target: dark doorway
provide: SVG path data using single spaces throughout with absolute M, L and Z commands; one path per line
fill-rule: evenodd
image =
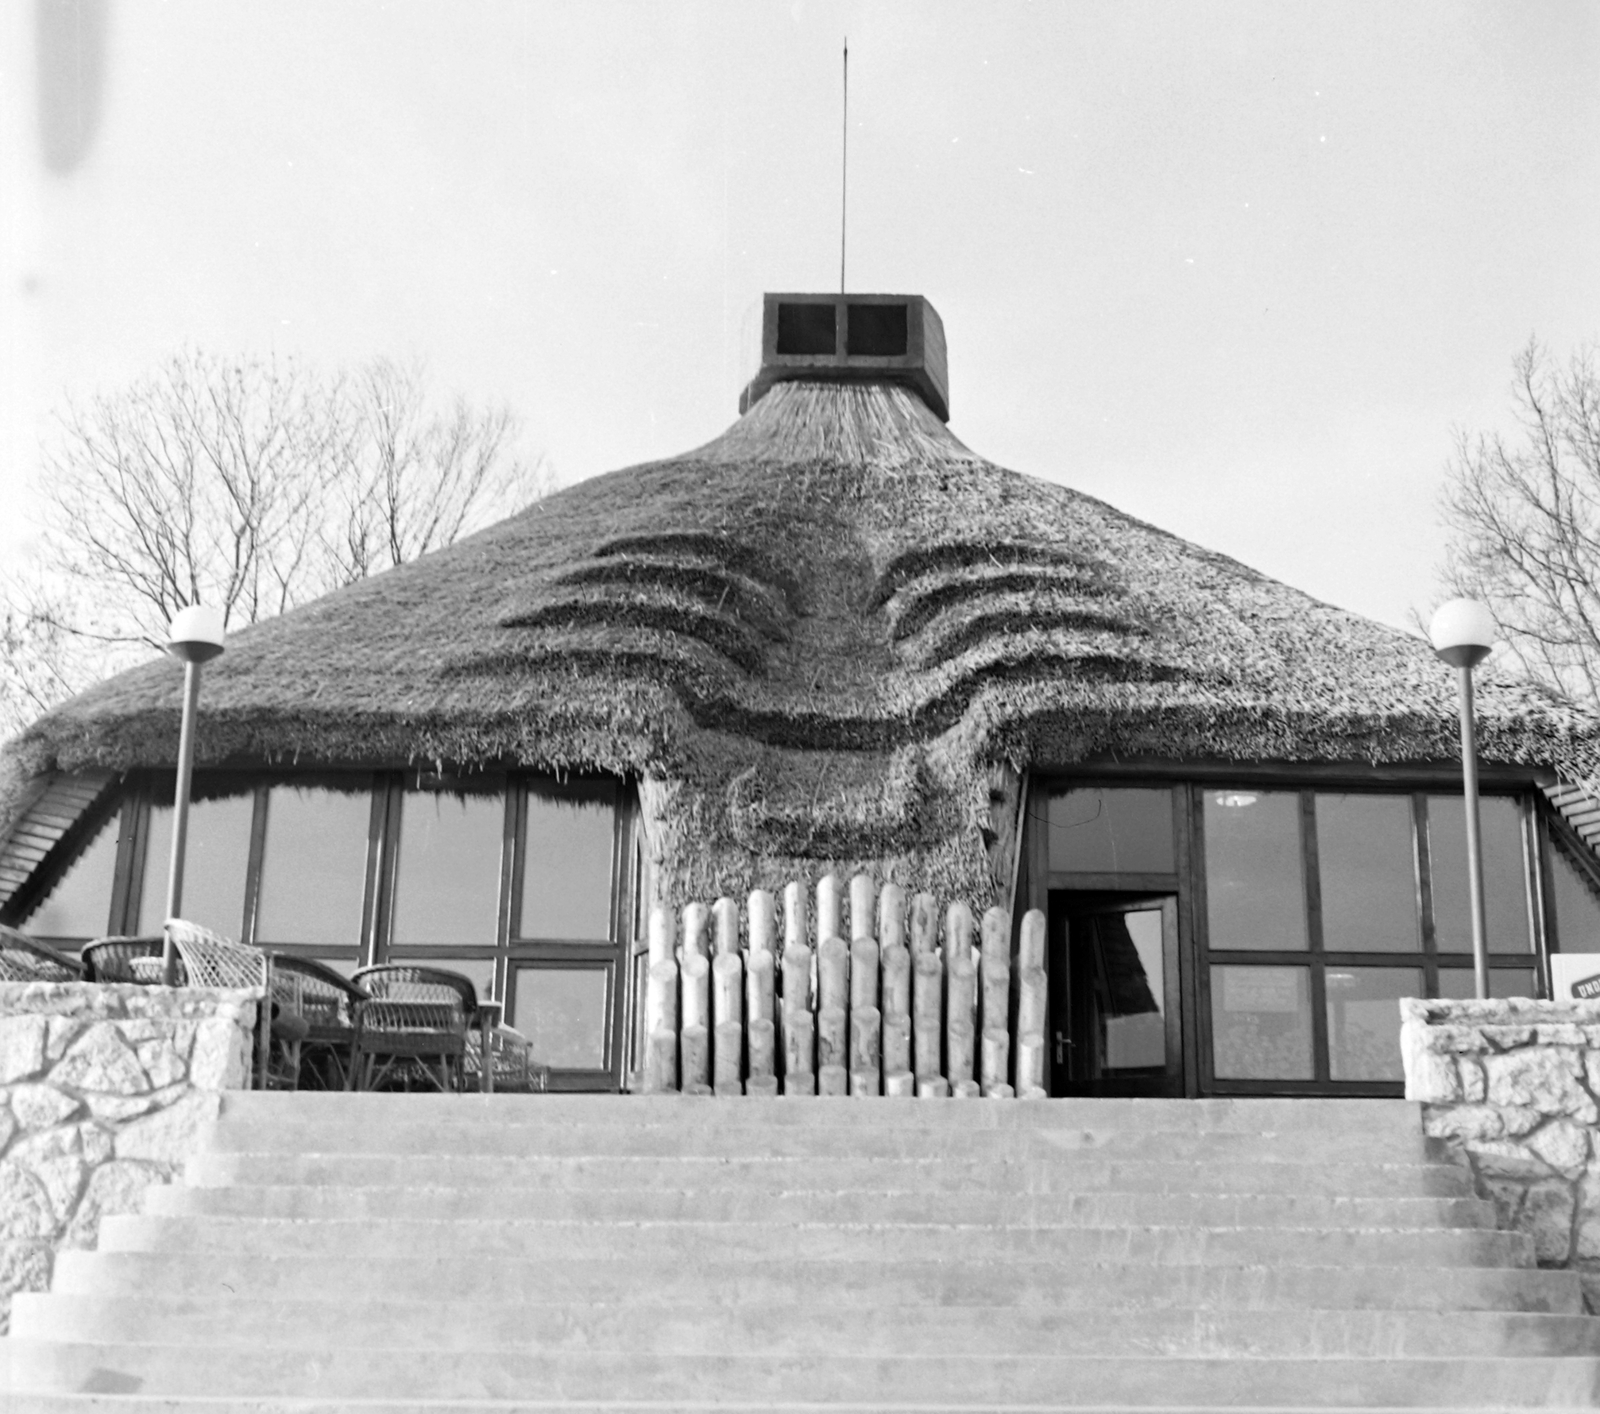
M 1184 1093 L 1177 943 L 1177 901 L 1173 895 L 1086 894 L 1062 891 L 1051 894 L 1051 1091 L 1052 1095 L 1180 1096 Z

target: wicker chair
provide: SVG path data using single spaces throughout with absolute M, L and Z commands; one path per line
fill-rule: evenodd
M 0 981 L 37 982 L 65 982 L 82 980 L 85 969 L 79 961 L 15 929 L 0 924 Z
M 368 994 L 329 966 L 313 960 L 279 952 L 271 952 L 273 1001 L 281 1016 L 297 1016 L 306 1024 L 306 1033 L 300 1042 L 295 1089 L 347 1089 L 354 1071 L 356 1054 L 356 1008 Z
M 470 979 L 447 970 L 399 964 L 382 964 L 357 970 L 352 980 L 370 995 L 356 1006 L 356 1044 L 351 1089 L 409 1088 L 418 1081 L 444 1092 L 464 1087 L 468 1028 L 477 1014 L 476 994 Z
M 545 1093 L 549 1087 L 549 1068 L 532 1061 L 529 1043 L 526 1037 L 514 1029 L 503 1025 L 475 1028 L 469 1033 L 465 1055 L 465 1081 L 468 1088 L 520 1093 Z M 481 1058 L 486 1034 L 492 1065 L 489 1083 L 485 1083 Z
M 144 985 L 160 985 L 162 981 L 162 960 L 164 940 L 161 935 L 149 936 L 110 936 L 86 944 L 81 953 L 87 981 L 104 983 L 132 983 Z M 181 957 L 178 962 L 177 985 L 185 985 L 186 976 Z

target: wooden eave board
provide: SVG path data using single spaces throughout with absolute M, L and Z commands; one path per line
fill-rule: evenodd
M 113 781 L 113 773 L 105 770 L 61 775 L 47 781 L 40 792 L 22 814 L 0 848 L 0 905 L 6 903 L 62 838 L 102 797 Z

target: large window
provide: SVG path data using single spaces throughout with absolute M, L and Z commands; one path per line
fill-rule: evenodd
M 613 780 L 561 782 L 489 773 L 443 778 L 419 774 L 321 772 L 270 777 L 198 773 L 190 816 L 181 914 L 226 936 L 326 961 L 347 974 L 370 962 L 405 961 L 448 968 L 468 976 L 481 995 L 502 999 L 507 1021 L 530 1034 L 536 1058 L 555 1069 L 555 1084 L 569 1089 L 614 1085 L 621 1077 L 621 1023 L 628 972 L 622 965 L 639 915 L 629 900 L 637 851 L 627 799 Z M 119 809 L 97 826 L 71 862 L 18 921 L 44 937 L 79 943 L 111 933 L 158 933 L 165 917 L 173 816 L 170 775 L 136 781 Z
M 1397 1082 L 1402 1078 L 1397 1001 L 1403 996 L 1473 994 L 1462 800 L 1459 796 L 1377 791 L 1273 791 L 1206 787 L 1196 821 L 1206 928 L 1201 982 L 1209 993 L 1210 1076 L 1222 1089 Z M 1532 954 L 1531 823 L 1522 800 L 1494 796 L 1483 799 L 1485 882 L 1494 994 L 1537 995 L 1537 972 Z

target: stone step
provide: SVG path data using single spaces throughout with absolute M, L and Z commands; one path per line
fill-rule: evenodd
M 1073 1098 L 1031 1101 L 996 1101 L 980 1105 L 938 1102 L 870 1104 L 848 1098 L 639 1096 L 595 1095 L 442 1095 L 436 1094 L 240 1091 L 225 1095 L 220 1123 L 315 1125 L 332 1120 L 346 1124 L 363 1121 L 463 1125 L 488 1122 L 491 1127 L 590 1125 L 633 1128 L 665 1124 L 682 1133 L 734 1124 L 801 1129 L 881 1129 L 887 1127 L 964 1132 L 1072 1127 L 1179 1133 L 1210 1131 L 1301 1133 L 1326 1137 L 1381 1134 L 1403 1140 L 1420 1132 L 1420 1106 L 1400 1099 L 1238 1098 L 1195 1100 Z
M 954 1408 L 1122 1406 L 1147 1409 L 1186 1405 L 1239 1409 L 1290 1407 L 1401 1408 L 1418 1405 L 1468 1410 L 1582 1407 L 1600 1386 L 1600 1359 L 1592 1357 L 1292 1358 L 1025 1356 L 997 1360 L 981 1356 L 757 1354 L 670 1355 L 611 1350 L 549 1355 L 520 1349 L 346 1348 L 333 1343 L 310 1356 L 301 1350 L 243 1349 L 235 1346 L 90 1344 L 12 1338 L 8 1343 L 13 1391 L 135 1392 L 176 1397 L 271 1395 L 331 1400 L 570 1401 L 696 1401 L 756 1409 L 803 1399 L 811 1403 L 935 1403 Z
M 187 1397 L 179 1402 L 162 1396 L 77 1394 L 29 1394 L 26 1414 L 354 1414 L 530 1414 L 647 1414 L 730 1414 L 730 1406 L 719 1401 L 645 1401 L 565 1402 L 522 1399 L 459 1401 L 363 1400 L 356 1406 L 344 1400 L 263 1398 L 255 1395 L 234 1398 Z M 951 1414 L 952 1405 L 942 1402 L 784 1402 L 780 1404 L 745 1403 L 738 1407 L 747 1414 Z M 1320 1402 L 1253 1406 L 1251 1414 L 1348 1414 L 1352 1406 Z M 1414 1405 L 1362 1406 L 1365 1414 L 1444 1414 L 1460 1414 L 1460 1406 Z M 1220 1414 L 1217 1405 L 1166 1404 L 1143 1406 L 1154 1414 Z M 1130 1405 L 1120 1403 L 1070 1406 L 1070 1414 L 1130 1414 Z M 1578 1405 L 1541 1404 L 1545 1414 L 1592 1414 L 1593 1402 Z M 1029 1406 L 1019 1414 L 1069 1414 L 1068 1406 L 1048 1402 Z M 993 1402 L 971 1407 L 1000 1414 Z M 4 1378 L 4 1351 L 0 1348 L 0 1379 Z
M 1125 1261 L 1171 1264 L 1273 1260 L 1314 1264 L 1421 1264 L 1437 1266 L 1527 1266 L 1533 1262 L 1530 1241 L 1522 1234 L 1472 1229 L 1234 1227 L 999 1225 L 973 1226 L 939 1223 L 823 1222 L 778 1226 L 757 1222 L 543 1222 L 533 1219 L 483 1221 L 254 1219 L 140 1214 L 103 1219 L 98 1246 L 105 1251 L 230 1251 L 242 1257 L 328 1253 L 363 1262 L 395 1250 L 417 1257 L 458 1253 L 523 1259 L 607 1255 L 615 1251 L 698 1260 L 707 1251 L 764 1263 L 799 1257 L 839 1257 L 864 1262 L 911 1257 L 1079 1262 Z
M 897 1223 L 1122 1226 L 1381 1228 L 1494 1228 L 1496 1216 L 1491 1202 L 1472 1198 L 1348 1198 L 1323 1195 L 1231 1195 L 1164 1193 L 883 1193 L 860 1187 L 803 1191 L 593 1188 L 552 1190 L 507 1188 L 466 1190 L 450 1187 L 263 1186 L 196 1189 L 179 1185 L 148 1189 L 143 1210 L 152 1215 L 325 1220 L 422 1220 L 590 1222 Z
M 475 1125 L 455 1126 L 398 1118 L 392 1123 L 275 1119 L 257 1124 L 219 1123 L 201 1137 L 201 1149 L 208 1152 L 276 1150 L 309 1154 L 377 1153 L 412 1156 L 469 1152 L 486 1156 L 559 1155 L 718 1156 L 902 1158 L 932 1163 L 954 1160 L 1186 1159 L 1196 1161 L 1272 1161 L 1294 1153 L 1302 1163 L 1317 1156 L 1347 1162 L 1424 1162 L 1444 1159 L 1443 1147 L 1423 1137 L 1419 1128 L 1402 1138 L 1377 1131 L 1331 1136 L 1298 1131 L 1222 1130 L 1187 1132 L 1076 1126 L 997 1129 L 921 1128 L 903 1125 L 835 1127 L 743 1123 L 737 1118 L 683 1130 L 668 1124 Z
M 242 1297 L 92 1297 L 22 1293 L 13 1306 L 12 1335 L 18 1338 L 120 1344 L 183 1344 L 314 1348 L 335 1328 L 344 1347 L 426 1345 L 435 1349 L 516 1348 L 542 1352 L 626 1349 L 634 1353 L 718 1354 L 730 1349 L 848 1354 L 1133 1355 L 1337 1357 L 1594 1355 L 1600 1352 L 1600 1321 L 1586 1316 L 1488 1312 L 1163 1309 L 1140 1311 L 973 1305 L 887 1308 L 783 1303 L 701 1306 L 543 1302 L 512 1306 L 469 1300 L 376 1300 L 353 1307 L 326 1294 L 322 1300 L 273 1301 Z
M 1323 1194 L 1352 1197 L 1473 1197 L 1472 1179 L 1465 1167 L 1453 1163 L 1367 1164 L 1273 1161 L 1110 1160 L 1099 1158 L 1001 1161 L 947 1160 L 936 1164 L 900 1158 L 731 1156 L 549 1156 L 535 1152 L 518 1156 L 485 1157 L 468 1152 L 415 1156 L 241 1151 L 200 1153 L 189 1160 L 183 1176 L 188 1187 L 291 1185 L 552 1189 L 625 1188 L 690 1188 L 706 1192 L 731 1188 L 786 1192 L 859 1188 L 881 1192 L 1130 1192 Z
M 578 1304 L 650 1301 L 696 1309 L 751 1303 L 850 1307 L 1006 1306 L 1128 1311 L 1197 1308 L 1252 1310 L 1460 1310 L 1583 1313 L 1577 1274 L 1527 1267 L 1442 1269 L 1394 1265 L 1285 1266 L 1274 1251 L 1264 1263 L 1161 1265 L 1116 1260 L 1058 1265 L 1035 1261 L 962 1260 L 940 1256 L 919 1260 L 896 1254 L 875 1262 L 805 1257 L 769 1263 L 730 1260 L 713 1250 L 698 1252 L 691 1261 L 649 1254 L 521 1260 L 502 1255 L 491 1263 L 465 1252 L 441 1257 L 386 1255 L 354 1263 L 337 1254 L 239 1256 L 226 1252 L 63 1251 L 56 1260 L 52 1293 L 159 1299 L 198 1297 L 323 1301 L 333 1292 L 352 1309 L 365 1302 L 401 1299 L 416 1291 L 433 1301 L 474 1300 L 506 1305 L 565 1301 Z

